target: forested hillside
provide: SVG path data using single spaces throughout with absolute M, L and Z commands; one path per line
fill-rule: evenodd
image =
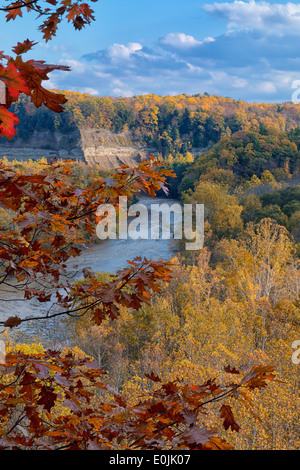
M 58 302 L 81 313 L 46 319 L 47 323 L 29 323 L 29 328 L 14 328 L 24 321 L 15 316 L 7 323 L 5 337 L 12 364 L 20 356 L 27 365 L 32 385 L 30 391 L 20 374 L 3 390 L 3 401 L 10 414 L 5 415 L 5 436 L 0 442 L 3 447 L 30 448 L 97 448 L 196 449 L 234 448 L 239 449 L 299 449 L 299 351 L 297 347 L 300 335 L 299 283 L 300 202 L 300 107 L 291 104 L 273 105 L 247 103 L 208 95 L 160 97 L 154 95 L 115 99 L 67 93 L 66 112 L 56 116 L 43 109 L 34 110 L 24 98 L 14 106 L 21 117 L 19 132 L 26 138 L 27 133 L 48 129 L 53 131 L 87 127 L 132 134 L 141 144 L 155 148 L 169 183 L 170 195 L 186 203 L 203 203 L 205 208 L 205 247 L 195 252 L 186 251 L 182 242 L 178 244 L 168 278 L 160 263 L 154 270 L 163 280 L 156 284 L 149 273 L 134 263 L 123 275 L 120 294 L 120 278 L 86 270 L 82 279 L 71 285 L 65 298 L 58 293 Z M 131 196 L 135 197 L 136 183 L 115 171 L 105 173 L 99 164 L 90 166 L 81 161 L 49 163 L 45 160 L 20 162 L 1 161 L 9 192 L 2 192 L 6 204 L 1 210 L 2 253 L 5 279 L 10 276 L 21 283 L 34 273 L 51 273 L 58 289 L 58 275 L 69 255 L 76 256 L 79 244 L 95 239 L 88 202 L 112 200 L 115 204 L 119 194 L 127 194 L 129 180 Z M 140 186 L 144 191 L 156 182 L 145 161 Z M 90 357 L 103 372 L 99 390 L 94 391 L 97 372 L 84 367 Z M 46 298 L 42 286 L 26 289 L 26 297 L 37 296 L 42 303 Z M 23 438 L 15 413 L 16 409 L 25 426 L 29 437 Z M 112 178 L 115 186 L 106 186 L 103 176 Z M 142 277 L 134 281 L 135 267 Z M 218 386 L 227 382 L 228 373 L 231 378 L 230 386 Z M 88 220 L 83 224 L 76 220 L 87 216 Z M 169 170 L 174 170 L 178 177 L 172 177 Z M 217 404 L 225 396 L 224 405 Z M 57 346 L 61 353 L 52 353 Z
M 211 168 L 220 168 L 233 171 L 239 181 L 262 176 L 267 169 L 277 182 L 288 179 L 299 173 L 300 123 L 300 106 L 292 103 L 276 104 L 254 104 L 206 94 L 169 96 L 145 95 L 128 98 L 95 97 L 80 93 L 64 92 L 68 99 L 62 114 L 56 114 L 43 107 L 36 109 L 25 96 L 12 105 L 12 110 L 19 117 L 18 134 L 12 140 L 12 146 L 17 139 L 29 140 L 34 135 L 47 131 L 48 134 L 58 132 L 65 136 L 79 130 L 90 129 L 105 131 L 122 135 L 126 147 L 126 135 L 130 135 L 130 141 L 142 147 L 147 147 L 175 168 L 178 175 L 177 186 L 187 165 L 197 160 L 185 177 L 182 189 L 190 188 L 202 173 Z M 103 146 L 107 145 L 103 137 Z
M 1 9 L 7 21 L 1 24 L 4 50 L 0 54 L 0 450 L 101 450 L 115 452 L 109 463 L 136 464 L 151 462 L 149 450 L 166 466 L 189 464 L 190 450 L 300 450 L 300 105 L 253 103 L 209 94 L 143 95 L 143 90 L 164 89 L 163 93 L 172 94 L 172 90 L 224 90 L 245 96 L 286 96 L 289 81 L 293 89 L 300 84 L 297 79 L 299 12 L 295 6 L 234 2 L 203 7 L 227 29 L 220 29 L 210 16 L 199 16 L 199 5 L 139 4 L 137 30 L 128 4 L 115 2 L 110 25 L 106 9 L 101 24 L 79 45 L 66 28 L 68 22 L 77 31 L 93 23 L 97 0 L 8 1 Z M 148 247 L 143 249 L 135 237 L 133 243 L 140 253 L 131 257 L 128 240 L 122 237 L 118 241 L 115 229 L 111 240 L 103 240 L 98 235 L 99 222 L 124 222 L 123 197 L 130 204 L 142 197 L 150 206 L 156 196 L 192 206 L 204 204 L 204 246 L 196 250 L 187 250 L 185 240 L 170 240 L 170 236 L 144 238 Z M 5 24 L 16 19 L 15 25 L 29 12 L 36 13 L 39 32 L 46 43 L 55 37 L 59 42 L 58 27 L 63 30 L 63 41 L 44 48 L 45 60 L 27 59 L 23 56 L 39 44 L 28 38 L 12 47 Z M 42 87 L 51 73 L 72 71 L 68 64 L 75 65 L 73 79 L 61 88 L 88 90 L 98 95 L 96 88 L 104 90 L 102 78 L 110 82 L 109 92 L 133 96 L 129 98 L 100 97 Z M 125 253 L 126 258 L 119 268 L 108 269 L 109 255 L 118 261 Z M 169 245 L 161 260 L 151 242 L 161 249 L 164 237 Z M 148 451 L 149 460 L 132 456 L 136 449 Z M 77 59 L 91 44 L 100 50 Z M 192 34 L 171 33 L 179 23 Z M 148 38 L 140 39 L 140 32 L 151 23 Z M 122 44 L 129 31 L 132 39 L 143 43 Z M 144 221 L 152 229 L 154 226 L 147 210 Z M 201 20 L 206 38 L 198 36 Z M 52 56 L 60 65 L 46 63 Z M 195 466 L 202 462 L 195 452 Z M 153 88 L 164 80 L 166 87 Z M 24 31 L 32 33 L 29 21 Z M 52 77 L 59 88 L 59 78 Z M 217 88 L 224 81 L 225 88 Z
M 170 197 L 180 198 L 184 201 L 195 201 L 205 203 L 207 230 L 206 240 L 210 247 L 224 236 L 237 236 L 244 225 L 250 221 L 257 222 L 268 216 L 289 230 L 299 244 L 300 203 L 299 194 L 300 162 L 300 106 L 291 103 L 277 104 L 254 104 L 206 94 L 169 96 L 148 95 L 125 98 L 95 97 L 81 93 L 65 92 L 68 99 L 64 113 L 56 114 L 43 107 L 36 109 L 25 96 L 12 106 L 20 120 L 17 138 L 29 139 L 31 135 L 41 132 L 60 132 L 65 135 L 79 129 L 92 129 L 110 132 L 112 136 L 125 136 L 130 134 L 130 142 L 135 142 L 142 146 L 147 146 L 176 173 L 176 178 L 168 178 Z M 82 185 L 87 184 L 85 166 L 77 162 L 75 172 Z M 99 164 L 96 171 L 103 170 Z M 107 145 L 104 138 L 103 145 Z
M 134 284 L 124 294 L 124 302 L 117 315 L 110 305 L 111 291 L 107 300 L 108 314 L 104 316 L 102 310 L 84 311 L 87 305 L 99 301 L 103 286 L 116 282 L 114 276 L 86 271 L 85 276 L 72 287 L 78 309 L 84 309 L 83 314 L 72 314 L 62 318 L 49 318 L 46 323 L 31 322 L 28 329 L 14 329 L 5 336 L 12 363 L 17 352 L 27 362 L 36 391 L 28 391 L 21 381 L 22 399 L 30 404 L 41 388 L 39 371 L 42 366 L 42 379 L 49 391 L 39 402 L 52 409 L 47 414 L 47 423 L 30 429 L 32 441 L 21 439 L 19 426 L 2 445 L 42 448 L 52 445 L 82 446 L 78 433 L 85 433 L 86 419 L 93 430 L 93 437 L 88 440 L 101 448 L 123 449 L 129 434 L 137 448 L 176 448 L 177 443 L 187 448 L 216 448 L 227 448 L 223 439 L 236 449 L 299 449 L 299 351 L 292 346 L 300 338 L 299 319 L 299 261 L 296 244 L 291 231 L 270 217 L 270 203 L 274 199 L 289 223 L 288 214 L 299 217 L 299 186 L 277 189 L 257 195 L 252 192 L 247 196 L 235 187 L 232 170 L 216 169 L 201 175 L 193 191 L 182 193 L 183 200 L 204 202 L 207 209 L 205 247 L 191 254 L 182 249 L 172 260 L 171 279 L 163 282 L 158 293 L 155 285 L 152 299 L 145 305 L 128 304 Z M 35 207 L 33 189 L 41 191 L 39 180 L 47 175 L 47 162 L 10 163 L 18 175 L 27 175 L 33 187 L 29 193 L 26 189 L 24 203 L 30 194 L 31 204 Z M 81 162 L 68 164 L 71 186 L 78 188 L 92 187 L 101 175 Z M 85 360 L 92 358 L 105 374 L 102 378 L 99 391 L 91 392 L 95 388 L 92 381 L 87 391 L 74 374 L 70 369 L 77 366 L 78 357 L 85 384 L 90 378 L 84 368 Z M 198 418 L 203 429 L 216 430 L 221 441 L 211 437 L 205 447 L 192 432 L 198 401 L 205 389 L 208 404 Z M 57 216 L 40 227 L 54 232 L 51 255 L 65 256 L 61 249 L 65 242 L 61 216 Z M 261 371 L 263 376 L 252 380 L 249 393 L 243 389 L 239 395 L 218 387 L 233 373 L 233 387 L 246 377 L 246 370 Z M 36 232 L 33 218 L 25 211 L 15 219 L 26 238 Z M 36 270 L 44 243 L 36 242 L 24 261 Z M 3 236 L 11 225 L 10 214 L 2 214 Z M 276 370 L 276 380 L 265 389 L 266 381 L 272 374 L 266 365 Z M 61 396 L 72 397 L 72 412 L 67 411 Z M 61 355 L 48 354 L 46 347 L 63 349 Z M 22 414 L 22 402 L 15 387 L 17 410 Z M 226 401 L 220 412 L 218 396 L 225 393 Z M 41 431 L 49 436 L 49 445 L 39 438 Z M 84 415 L 82 410 L 87 399 L 90 403 Z M 124 279 L 130 279 L 133 273 L 129 270 Z M 74 201 L 68 197 L 68 203 L 75 207 Z M 5 394 L 4 399 L 9 401 L 12 396 Z M 52 203 L 58 204 L 54 194 Z M 175 431 L 167 429 L 175 424 Z M 183 441 L 177 441 L 179 432 Z M 48 366 L 49 376 L 44 377 Z M 13 415 L 7 425 L 13 422 Z
M 204 148 L 217 142 L 222 137 L 228 137 L 240 130 L 252 131 L 264 134 L 271 130 L 279 132 L 288 132 L 300 124 L 300 106 L 291 103 L 281 104 L 254 104 L 206 94 L 169 96 L 145 95 L 127 98 L 94 97 L 90 95 L 72 92 L 63 92 L 69 101 L 64 105 L 64 113 L 57 115 L 43 107 L 36 109 L 29 101 L 27 97 L 23 97 L 18 103 L 13 103 L 11 110 L 17 114 L 21 121 L 18 127 L 18 135 L 27 135 L 34 131 L 47 130 L 60 130 L 64 132 L 79 127 L 102 128 L 117 132 L 131 130 L 138 139 L 144 144 L 155 146 L 164 156 L 173 151 L 184 153 L 193 148 Z

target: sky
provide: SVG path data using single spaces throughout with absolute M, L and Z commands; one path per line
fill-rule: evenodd
M 204 92 L 252 102 L 280 102 L 291 101 L 300 87 L 300 4 L 290 2 L 246 1 L 211 2 L 195 0 L 152 0 L 148 2 L 141 0 L 99 0 L 91 5 L 95 12 L 96 21 L 81 31 L 75 31 L 71 24 L 63 23 L 52 41 L 45 43 L 38 29 L 39 22 L 32 13 L 14 21 L 5 22 L 5 17 L 0 18 L 0 49 L 8 53 L 17 42 L 26 39 L 38 41 L 33 51 L 27 54 L 28 58 L 44 60 L 50 63 L 69 65 L 71 72 L 57 71 L 50 74 L 50 81 L 43 83 L 47 88 L 82 92 L 97 96 L 131 96 L 151 93 L 159 95 L 195 94 Z

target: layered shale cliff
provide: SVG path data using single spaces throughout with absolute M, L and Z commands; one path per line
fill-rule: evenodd
M 77 129 L 67 133 L 63 133 L 43 130 L 39 132 L 35 131 L 28 138 L 16 137 L 13 142 L 4 141 L 0 142 L 0 158 L 6 157 L 9 160 L 36 160 L 44 157 L 50 160 L 54 158 L 61 159 L 71 159 L 84 161 L 90 165 L 97 163 L 104 170 L 108 170 L 116 168 L 123 164 L 134 166 L 143 159 L 148 158 L 149 153 L 154 153 L 154 149 L 142 147 L 135 140 L 130 132 L 114 133 L 105 129 L 86 128 L 84 129 Z
M 81 146 L 84 156 L 84 161 L 91 165 L 97 162 L 104 169 L 112 169 L 118 167 L 122 164 L 125 164 L 129 166 L 134 166 L 139 162 L 148 157 L 149 153 L 155 153 L 154 149 L 142 147 L 134 140 L 132 135 L 130 132 L 114 133 L 104 129 L 100 130 L 94 129 L 83 129 L 80 131 L 81 137 Z

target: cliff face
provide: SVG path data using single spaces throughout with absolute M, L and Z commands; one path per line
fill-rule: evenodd
M 135 142 L 130 132 L 116 134 L 104 129 L 88 129 L 73 131 L 67 134 L 63 134 L 58 132 L 34 132 L 29 139 L 18 138 L 12 142 L 4 141 L 0 143 L 0 158 L 6 156 L 8 160 L 18 160 L 39 159 L 43 157 L 50 159 L 54 158 L 71 159 L 84 161 L 90 165 L 98 163 L 103 170 L 109 170 L 118 167 L 122 164 L 134 166 L 140 161 L 148 157 L 149 153 L 155 153 L 154 149 L 146 148 L 142 147 Z
M 93 129 L 81 130 L 81 145 L 83 152 L 85 161 L 89 164 L 99 163 L 103 169 L 113 169 L 123 164 L 130 166 L 136 166 L 137 163 L 148 157 L 149 153 L 154 152 L 154 149 L 146 148 L 140 146 L 134 141 L 131 133 L 129 132 L 116 134 L 104 129 L 99 130 Z

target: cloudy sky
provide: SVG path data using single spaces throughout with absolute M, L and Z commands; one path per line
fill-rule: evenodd
M 35 48 L 32 57 L 54 63 L 70 65 L 73 71 L 52 73 L 47 87 L 85 92 L 97 96 L 128 96 L 150 93 L 161 95 L 186 93 L 190 94 L 206 92 L 254 102 L 277 102 L 290 101 L 300 82 L 300 4 L 288 2 L 247 1 L 209 2 L 194 0 L 152 0 L 148 2 L 141 0 L 100 0 L 91 6 L 95 9 L 96 22 L 82 31 L 73 31 L 71 25 L 64 24 L 51 42 L 44 43 L 37 29 L 38 23 L 31 14 L 6 24 L 3 17 L 0 26 L 1 49 L 6 51 L 17 42 L 28 38 L 40 42 Z

